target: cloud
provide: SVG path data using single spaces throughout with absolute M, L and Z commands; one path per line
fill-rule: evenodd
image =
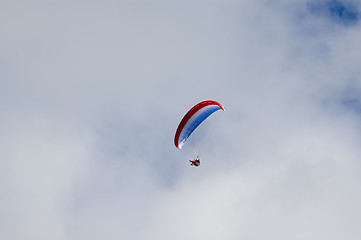
M 359 239 L 360 211 L 360 129 L 360 39 L 358 19 L 359 5 L 357 1 L 333 1 L 323 4 L 300 0 L 292 2 L 203 1 L 175 3 L 166 2 L 92 1 L 86 4 L 81 1 L 2 3 L 0 49 L 1 53 L 0 124 L 0 195 L 0 237 L 4 239 L 178 239 L 321 239 Z M 226 107 L 226 112 L 216 112 L 194 132 L 180 152 L 173 145 L 174 132 L 180 120 L 189 108 L 203 99 L 214 99 Z M 203 164 L 198 168 L 190 168 L 188 160 L 199 154 Z

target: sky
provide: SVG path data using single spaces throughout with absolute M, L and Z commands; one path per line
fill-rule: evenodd
M 0 239 L 69 240 L 116 239 L 139 240 L 179 239 L 316 240 L 360 239 L 361 235 L 361 77 L 361 0 L 261 0 L 257 1 L 235 0 L 152 1 L 104 0 L 17 1 L 3 0 L 0 4 Z M 176 128 L 186 112 L 197 103 L 208 98 L 220 102 L 227 110 L 215 113 L 196 129 L 181 150 L 175 147 L 173 141 Z M 201 167 L 191 167 L 187 161 L 200 155 Z

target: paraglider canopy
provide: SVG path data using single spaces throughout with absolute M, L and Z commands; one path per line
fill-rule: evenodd
M 207 118 L 216 111 L 221 109 L 225 112 L 225 108 L 219 103 L 215 101 L 211 100 L 207 100 L 201 102 L 197 104 L 187 112 L 179 124 L 175 134 L 174 143 L 177 148 L 181 149 L 183 145 L 188 138 L 197 127 Z

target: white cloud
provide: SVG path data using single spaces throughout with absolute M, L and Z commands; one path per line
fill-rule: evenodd
M 6 239 L 186 239 L 341 239 L 360 239 L 360 162 L 360 79 L 359 25 L 343 26 L 309 12 L 306 1 L 249 2 L 235 1 L 191 2 L 187 3 L 111 1 L 85 3 L 81 1 L 49 3 L 39 1 L 32 3 L 1 3 L 1 84 L 0 107 L 1 111 L 0 190 L 0 237 Z M 194 132 L 181 152 L 173 146 L 173 135 L 179 121 L 191 106 L 204 99 L 215 99 L 226 107 L 226 112 L 217 112 Z M 198 168 L 190 168 L 188 160 L 199 153 L 203 164 Z

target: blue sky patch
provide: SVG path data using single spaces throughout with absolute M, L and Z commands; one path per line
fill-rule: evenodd
M 340 92 L 340 102 L 342 106 L 343 107 L 347 109 L 355 112 L 359 114 L 361 114 L 361 97 L 360 99 L 361 93 L 361 89 L 354 85 L 351 85 L 344 89 L 344 91 Z
M 359 11 L 355 5 L 341 1 L 337 0 L 332 0 L 328 1 L 322 1 L 310 2 L 308 5 L 308 10 L 314 15 L 322 17 L 330 18 L 334 22 L 346 26 L 351 26 L 356 24 L 360 20 L 360 15 Z
M 356 98 L 347 97 L 343 99 L 342 98 L 342 103 L 345 107 L 354 111 L 358 113 L 361 113 L 361 102 Z

